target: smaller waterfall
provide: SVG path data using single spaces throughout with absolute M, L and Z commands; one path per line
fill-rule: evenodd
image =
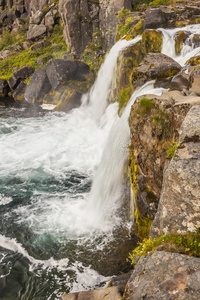
M 141 41 L 141 36 L 138 36 L 134 39 L 129 41 L 125 40 L 121 40 L 116 43 L 112 48 L 109 53 L 106 57 L 105 61 L 101 67 L 98 73 L 98 76 L 87 98 L 89 98 L 89 108 L 91 111 L 94 118 L 99 122 L 102 116 L 105 112 L 106 108 L 108 105 L 107 101 L 111 86 L 112 79 L 115 73 L 116 65 L 119 52 L 133 45 L 139 41 L 140 39 Z M 83 105 L 86 105 L 86 99 L 83 100 Z

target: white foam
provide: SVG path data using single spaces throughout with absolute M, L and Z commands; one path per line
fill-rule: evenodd
M 4 194 L 0 194 L 0 205 L 6 205 L 13 201 L 14 200 L 10 197 L 6 197 Z

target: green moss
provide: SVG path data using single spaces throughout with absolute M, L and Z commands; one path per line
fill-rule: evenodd
M 121 22 L 129 13 L 130 15 L 131 11 L 127 9 L 121 9 L 118 13 L 118 18 Z
M 146 54 L 147 53 L 150 52 L 161 52 L 162 46 L 162 39 L 163 41 L 162 33 L 157 31 L 154 29 L 150 30 L 145 30 L 142 35 L 142 41 L 144 45 Z
M 183 46 L 184 41 L 188 38 L 188 33 L 187 33 L 183 31 L 179 31 L 176 36 L 175 39 L 175 48 L 176 54 L 180 54 L 181 51 Z
M 11 33 L 9 29 L 7 28 L 5 29 L 4 29 L 1 36 L 0 45 L 0 51 L 7 47 L 11 45 L 13 45 L 17 42 L 18 38 L 16 34 Z
M 131 87 L 128 87 L 124 88 L 124 89 L 120 91 L 119 96 L 119 105 L 118 112 L 119 114 L 122 109 L 123 108 L 125 107 L 129 100 L 131 95 L 131 91 L 132 91 Z
M 13 52 L 12 55 L 5 59 L 0 61 L 0 78 L 5 79 L 9 79 L 14 71 L 15 71 L 26 65 L 30 65 L 33 69 L 41 67 L 37 62 L 38 59 L 43 62 L 43 66 L 52 58 L 62 58 L 63 54 L 69 53 L 69 48 L 66 44 L 64 40 L 62 30 L 62 26 L 56 25 L 52 34 L 45 41 L 46 47 L 35 50 L 32 50 L 30 47 L 25 50 L 23 50 L 18 53 Z M 58 46 L 54 50 L 53 46 Z
M 142 34 L 144 29 L 144 21 L 142 18 L 134 27 L 130 29 L 126 36 L 126 39 L 129 40 L 134 38 L 138 35 Z
M 186 62 L 186 66 L 187 65 L 195 66 L 200 64 L 200 56 L 196 56 L 191 58 Z
M 155 104 L 154 101 L 144 97 L 144 98 L 141 99 L 138 104 L 137 108 L 137 112 L 139 115 L 143 115 L 148 113 L 150 112 L 153 107 L 154 109 Z
M 170 146 L 170 148 L 165 152 L 167 152 L 167 156 L 169 159 L 173 159 L 172 158 L 177 148 L 178 144 L 177 142 L 173 142 Z
M 144 239 L 143 242 L 139 243 L 138 247 L 134 249 L 132 253 L 129 254 L 129 258 L 128 259 L 132 265 L 134 265 L 136 260 L 140 257 L 144 255 L 147 255 L 153 252 L 158 250 L 170 252 L 186 254 L 191 256 L 200 257 L 200 233 L 199 228 L 198 228 L 195 233 L 191 233 L 181 234 L 183 235 L 177 234 L 163 235 L 158 237 L 154 239 Z
M 81 22 L 82 18 L 82 15 L 80 11 L 79 12 L 79 13 L 77 17 L 79 21 L 80 20 Z
M 168 0 L 154 0 L 154 1 L 149 3 L 149 5 L 155 8 L 161 5 L 167 5 L 172 1 Z
M 134 213 L 135 229 L 135 233 L 140 239 L 141 240 L 148 237 L 151 224 L 152 224 L 152 220 L 141 215 L 141 214 L 139 211 L 137 204 L 137 195 L 138 191 L 137 182 L 138 170 L 138 166 L 135 159 L 131 149 L 130 147 L 129 157 L 129 161 L 130 179 L 133 194 L 134 202 Z
M 122 38 L 122 37 L 127 35 L 131 28 L 131 22 L 134 20 L 132 19 L 134 18 L 130 17 L 126 20 L 125 24 L 118 24 L 116 30 L 116 39 L 115 37 L 116 41 L 117 41 Z

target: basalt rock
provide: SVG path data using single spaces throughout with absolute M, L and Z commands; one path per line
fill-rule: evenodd
M 137 86 L 142 86 L 146 81 L 156 79 L 163 79 L 172 76 L 176 74 L 181 70 L 181 66 L 171 58 L 166 55 L 159 53 L 149 53 L 142 61 L 138 67 L 133 71 L 132 76 L 132 83 L 134 88 L 139 87 Z
M 163 12 L 160 8 L 156 8 L 154 9 L 150 8 L 146 10 L 145 15 L 144 27 L 145 29 L 150 28 L 156 28 L 163 27 L 167 22 L 165 16 Z
M 52 87 L 46 74 L 46 71 L 43 69 L 37 69 L 34 73 L 29 84 L 26 89 L 24 94 L 25 100 L 31 103 L 38 102 L 42 102 L 44 96 L 50 91 Z
M 124 300 L 130 300 L 152 299 L 156 300 L 165 299 L 182 299 L 195 300 L 200 298 L 200 288 L 199 290 L 200 280 L 199 276 L 200 270 L 200 259 L 179 254 L 157 251 L 147 256 L 142 256 L 136 266 L 126 287 L 125 293 L 123 297 Z
M 199 177 L 200 163 L 200 124 L 199 120 L 200 112 L 200 105 L 192 107 L 188 113 L 181 127 L 179 141 L 177 149 L 164 174 L 163 185 L 161 196 L 158 209 L 149 234 L 153 237 L 161 234 L 174 233 L 172 232 L 180 233 L 195 232 L 196 228 L 200 226 L 200 181 Z
M 130 158 L 129 162 L 130 170 L 130 175 L 135 205 L 135 232 L 141 239 L 148 236 L 151 223 L 156 214 L 161 192 L 163 180 L 163 172 L 168 150 L 173 142 L 178 140 L 178 132 L 186 114 L 191 106 L 187 104 L 176 105 L 172 97 L 167 98 L 165 95 L 158 97 L 151 95 L 145 95 L 138 98 L 134 105 L 132 106 L 129 121 L 131 136 Z
M 35 25 L 32 27 L 31 27 L 27 33 L 27 39 L 32 41 L 36 41 L 36 40 L 40 39 L 46 35 L 47 29 L 45 25 L 41 24 L 39 25 Z
M 0 79 L 0 97 L 4 97 L 8 95 L 8 93 L 10 90 L 10 88 L 6 80 L 2 79 Z
M 20 82 L 27 78 L 31 76 L 33 72 L 33 69 L 29 66 L 25 66 L 23 67 L 12 74 L 12 77 L 8 80 L 8 84 L 9 84 L 11 90 L 15 90 L 17 86 L 18 86 Z

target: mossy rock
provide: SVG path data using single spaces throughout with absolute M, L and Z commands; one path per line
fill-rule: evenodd
M 61 97 L 61 93 L 58 92 L 54 90 L 52 90 L 44 96 L 43 103 L 48 104 L 52 104 L 56 105 L 59 101 Z
M 189 33 L 185 31 L 181 31 L 177 32 L 177 33 L 175 37 L 175 48 L 176 54 L 180 54 L 183 46 L 184 41 L 189 37 Z
M 146 53 L 151 52 L 161 52 L 162 46 L 163 37 L 161 32 L 155 30 L 155 29 L 151 29 L 149 30 L 145 30 L 142 35 L 142 41 L 144 45 L 145 51 Z
M 196 66 L 200 64 L 200 56 L 194 56 L 196 57 L 191 57 L 186 63 L 186 65 Z

